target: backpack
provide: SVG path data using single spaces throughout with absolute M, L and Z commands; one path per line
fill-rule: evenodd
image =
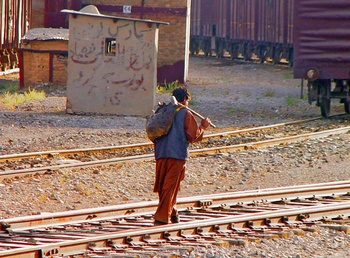
M 154 113 L 146 118 L 146 132 L 149 139 L 154 143 L 155 139 L 167 134 L 168 134 L 169 131 L 172 125 L 173 119 L 175 115 L 175 113 L 181 109 L 183 107 L 180 107 L 176 105 L 175 106 L 171 103 L 166 104 L 163 102 L 159 103 L 158 102 L 158 107 Z

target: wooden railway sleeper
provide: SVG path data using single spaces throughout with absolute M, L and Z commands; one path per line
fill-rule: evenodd
M 181 237 L 177 236 L 170 236 L 166 238 L 169 243 L 174 244 L 180 244 L 185 241 L 185 239 Z
M 219 230 L 216 231 L 217 234 L 222 237 L 229 237 L 236 236 L 236 235 L 233 231 L 228 229 L 224 230 L 219 229 Z
M 339 225 L 325 224 L 321 224 L 318 226 L 322 227 L 326 227 L 334 230 L 341 231 L 347 234 L 350 234 L 350 226 L 348 225 Z
M 299 221 L 289 221 L 289 217 L 287 216 L 282 216 L 280 220 L 283 223 L 288 227 L 291 228 L 297 228 L 303 225 L 303 222 Z
M 108 247 L 97 247 L 95 243 L 91 242 L 87 245 L 87 249 L 92 251 L 96 253 L 103 253 L 112 251 L 112 248 L 107 246 Z
M 92 222 L 88 222 L 93 226 L 95 226 L 101 228 L 108 226 L 111 226 L 112 224 L 112 222 L 108 221 L 90 221 Z
M 211 210 L 199 210 L 201 211 L 197 213 L 198 215 L 201 214 L 208 215 L 206 216 L 213 217 L 220 217 L 228 215 L 236 215 L 245 214 L 234 209 L 226 208 L 228 209 L 220 210 L 215 209 Z
M 227 229 L 223 229 L 218 225 L 214 225 L 212 228 L 213 231 L 220 235 L 227 236 L 236 235 L 238 229 L 234 227 L 234 225 L 235 224 L 231 223 L 225 228 Z
M 214 241 L 216 241 L 221 238 L 220 237 L 216 232 L 206 232 L 198 234 L 204 239 Z
M 268 230 L 268 226 L 266 225 L 262 225 L 254 226 L 254 222 L 252 221 L 248 221 L 245 223 L 245 227 L 246 227 L 255 231 L 264 231 Z
M 287 227 L 292 228 L 300 228 L 303 224 L 303 222 L 299 221 L 286 221 L 285 223 Z
M 254 226 L 252 221 L 251 221 L 247 222 L 247 224 L 248 228 L 256 232 L 265 232 L 271 230 L 267 227 L 269 226 L 260 225 L 258 226 Z
M 185 234 L 183 230 L 180 230 L 179 234 L 180 236 L 181 237 L 187 240 L 187 241 L 190 240 L 195 240 L 201 238 L 201 236 L 197 234 Z
M 150 235 L 147 234 L 142 237 L 142 241 L 143 241 L 152 246 L 166 245 L 167 244 L 165 240 L 159 239 L 152 239 Z
M 132 238 L 130 237 L 126 237 L 125 239 L 125 243 L 126 243 L 130 246 L 134 248 L 137 247 L 145 246 L 147 243 L 140 241 L 136 241 Z
M 263 223 L 270 229 L 279 231 L 283 231 L 284 230 L 289 228 L 283 223 L 272 223 L 271 219 L 267 218 L 265 218 Z
M 127 229 L 127 227 L 134 228 L 144 227 L 148 227 L 153 225 L 153 221 L 140 221 L 142 222 L 128 223 L 130 222 L 121 223 L 118 225 L 116 226 L 125 226 Z
M 232 226 L 230 229 L 232 230 L 234 234 L 243 235 L 248 235 L 253 233 L 253 231 L 251 229 L 247 228 L 236 228 Z
M 107 241 L 106 240 L 107 246 L 111 247 L 115 250 L 124 250 L 130 247 L 129 246 L 128 244 L 115 243 L 113 240 L 109 239 Z
M 230 209 L 230 207 L 226 204 L 220 204 L 219 206 L 211 208 L 212 210 L 217 211 L 224 211 Z

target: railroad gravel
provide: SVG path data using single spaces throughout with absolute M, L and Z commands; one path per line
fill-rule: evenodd
M 187 84 L 193 95 L 191 107 L 203 115 L 211 118 L 217 129 L 210 128 L 206 133 L 243 128 L 253 126 L 273 124 L 320 116 L 319 108 L 308 104 L 305 99 L 300 99 L 302 93 L 300 80 L 293 79 L 292 69 L 286 66 L 265 65 L 227 60 L 191 57 Z M 343 134 L 320 139 L 315 139 L 297 143 L 230 153 L 225 153 L 189 159 L 187 175 L 183 182 L 179 197 L 306 184 L 334 181 L 348 180 L 350 163 L 350 134 Z M 8 218 L 36 214 L 104 206 L 158 199 L 152 191 L 155 165 L 154 160 L 91 168 L 51 171 L 45 174 L 6 179 L 0 182 L 0 218 Z M 43 100 L 19 105 L 13 110 L 0 103 L 0 155 L 23 152 L 119 145 L 147 142 L 144 126 L 146 121 L 144 117 L 90 116 L 79 116 L 65 114 L 65 88 L 41 83 L 32 87 L 47 91 L 47 97 Z M 314 232 L 307 232 L 302 236 L 293 233 L 289 238 L 277 239 L 267 239 L 257 242 L 246 242 L 242 245 L 223 248 L 197 249 L 171 255 L 169 257 L 332 257 L 350 257 L 350 239 L 347 233 L 326 228 L 319 228 Z M 332 102 L 332 113 L 343 112 L 343 106 Z M 171 96 L 167 93 L 157 93 L 159 101 L 168 101 Z M 68 159 L 58 158 L 52 162 L 60 164 L 74 161 Z M 17 76 L 2 76 L 0 83 L 5 80 L 18 80 Z M 39 161 L 29 165 L 40 166 Z

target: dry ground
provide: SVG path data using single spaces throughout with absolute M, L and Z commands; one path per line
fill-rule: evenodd
M 256 125 L 265 125 L 320 116 L 319 108 L 308 104 L 305 99 L 301 99 L 300 80 L 293 79 L 292 69 L 285 66 L 265 65 L 235 61 L 192 57 L 190 61 L 188 86 L 193 96 L 191 107 L 203 115 L 211 118 L 217 129 L 210 129 L 205 133 Z M 350 156 L 349 135 L 343 135 L 322 140 L 282 147 L 196 158 L 189 158 L 187 176 L 183 182 L 180 197 L 223 192 L 342 180 L 349 179 Z M 47 174 L 17 178 L 0 182 L 0 217 L 5 218 L 34 214 L 102 206 L 156 199 L 157 197 L 152 191 L 154 164 L 153 160 L 131 164 L 87 169 L 77 171 L 66 169 Z M 43 84 L 35 86 L 48 92 L 46 100 L 19 105 L 15 110 L 10 110 L 4 105 L 0 106 L 0 155 L 12 153 L 70 148 L 80 148 L 137 143 L 148 141 L 144 130 L 145 117 L 133 117 L 73 116 L 65 113 L 65 89 Z M 349 249 L 350 238 L 346 235 L 325 231 L 306 238 L 294 237 L 287 241 L 275 241 L 252 245 L 247 248 L 239 248 L 242 257 L 344 257 L 345 251 Z M 332 102 L 332 113 L 343 112 L 343 108 Z M 158 94 L 159 100 L 169 100 L 169 94 Z M 230 257 L 217 254 L 210 257 Z M 55 160 L 59 164 L 68 160 Z M 9 76 L 1 79 L 14 79 Z

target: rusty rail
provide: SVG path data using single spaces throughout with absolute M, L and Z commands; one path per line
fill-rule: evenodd
M 311 196 L 316 198 L 331 194 L 332 195 L 346 195 L 350 190 L 350 181 L 338 181 L 336 182 L 329 182 L 317 184 L 311 184 L 305 185 L 263 189 L 207 195 L 179 198 L 177 204 L 178 210 L 190 210 L 198 208 L 214 206 L 222 206 L 232 204 L 246 205 L 250 203 L 257 203 L 282 201 L 287 201 L 291 199 L 303 199 Z M 110 217 L 115 217 L 132 216 L 149 213 L 154 211 L 158 205 L 158 201 L 152 201 L 118 205 L 78 210 L 44 214 L 6 219 L 0 220 L 1 230 L 6 231 L 28 230 L 36 227 L 40 227 L 44 226 L 51 227 L 57 224 L 67 224 L 78 221 L 90 220 L 91 221 L 103 219 Z
M 22 228 L 11 231 L 8 236 L 4 233 L 0 235 L 0 248 L 9 248 L 9 250 L 0 250 L 0 257 L 57 257 L 90 253 L 97 255 L 103 253 L 107 256 L 109 254 L 120 254 L 129 255 L 137 252 L 146 253 L 151 250 L 160 251 L 169 248 L 184 248 L 194 246 L 216 245 L 236 241 L 244 236 L 249 237 L 263 237 L 269 234 L 277 235 L 288 234 L 285 230 L 291 227 L 295 228 L 312 227 L 321 223 L 326 223 L 333 220 L 334 223 L 350 216 L 350 184 L 348 180 L 343 183 L 337 182 L 325 183 L 320 186 L 312 185 L 289 187 L 232 193 L 221 197 L 217 195 L 186 198 L 182 200 L 187 207 L 189 202 L 198 206 L 184 209 L 180 211 L 181 223 L 154 227 L 150 211 L 132 216 L 108 217 L 82 221 L 74 221 L 53 225 L 43 225 L 28 229 Z M 211 200 L 204 203 L 202 199 Z
M 26 158 L 44 157 L 48 157 L 56 155 L 60 155 L 64 156 L 69 155 L 90 153 L 113 152 L 127 151 L 132 150 L 136 150 L 153 149 L 153 143 L 147 142 L 148 143 L 143 143 L 127 145 L 115 146 L 100 147 L 94 148 L 85 148 L 65 150 L 54 150 L 37 152 L 27 153 L 0 155 L 0 163 L 5 162 L 9 160 L 18 160 Z M 255 127 L 253 128 L 248 128 L 240 130 L 229 131 L 212 134 L 204 135 L 203 139 L 219 138 L 224 137 L 231 135 L 235 135 L 265 130 L 291 125 L 300 124 L 317 120 L 322 119 L 322 117 L 313 118 L 304 120 L 293 121 L 266 126 Z M 335 115 L 333 116 L 338 116 L 343 114 Z
M 350 131 L 350 127 L 344 127 L 340 128 L 318 132 L 285 137 L 261 141 L 241 144 L 236 145 L 224 146 L 209 148 L 190 150 L 190 155 L 195 156 L 213 154 L 229 152 L 235 152 L 233 151 L 252 149 L 266 146 L 270 146 L 295 142 L 306 140 L 328 137 L 328 136 L 347 133 Z M 70 164 L 66 164 L 49 166 L 36 168 L 13 170 L 6 171 L 0 173 L 0 179 L 17 176 L 21 176 L 30 174 L 35 173 L 43 173 L 64 168 L 79 168 L 96 166 L 101 165 L 108 165 L 120 163 L 140 161 L 145 160 L 149 160 L 154 158 L 154 154 L 144 154 L 140 155 L 125 157 L 121 157 L 117 158 L 100 160 L 96 161 L 82 162 L 77 161 L 76 163 Z

